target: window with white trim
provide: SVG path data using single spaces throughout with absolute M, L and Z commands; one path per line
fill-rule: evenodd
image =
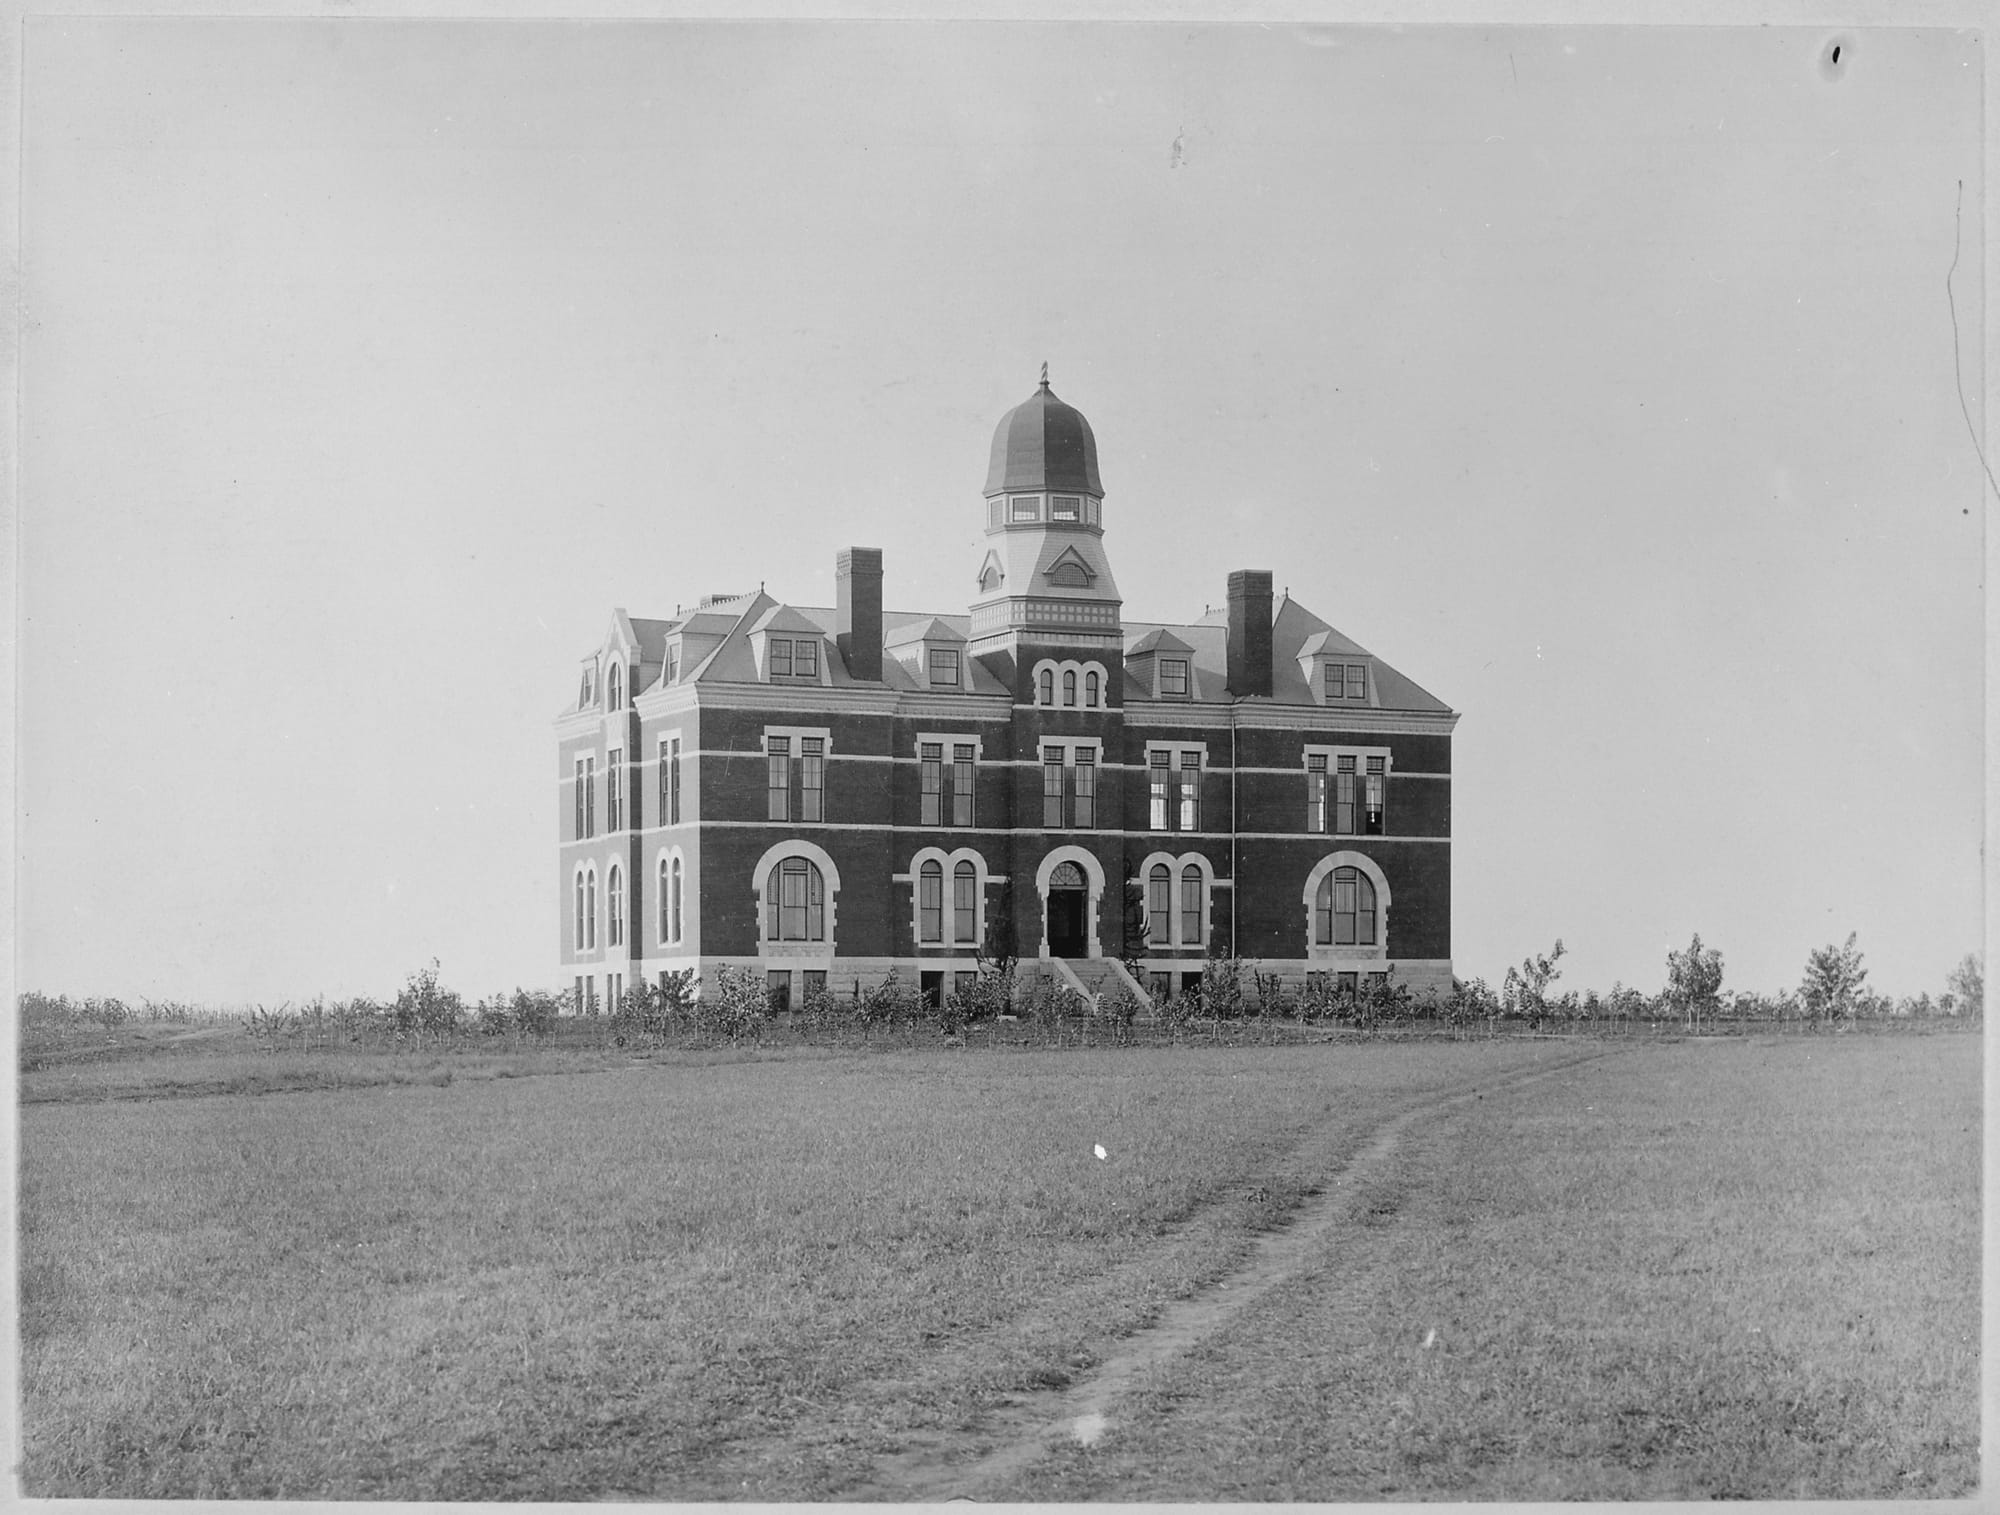
M 802 679 L 817 680 L 819 676 L 819 638 L 792 638 L 773 635 L 769 637 L 766 656 L 768 678 Z
M 661 738 L 659 745 L 659 783 L 660 789 L 659 824 L 671 826 L 681 824 L 681 779 L 680 766 L 681 738 Z
M 943 920 L 943 869 L 941 863 L 933 859 L 925 862 L 919 872 L 919 899 L 918 903 L 919 941 L 924 944 L 938 944 L 942 942 Z
M 622 666 L 614 661 L 610 667 L 607 683 L 607 708 L 613 712 L 623 708 L 624 675 Z
M 819 868 L 806 857 L 791 856 L 772 864 L 765 892 L 766 908 L 766 939 L 770 941 L 825 941 L 825 879 Z
M 1377 940 L 1376 893 L 1372 882 L 1359 868 L 1344 866 L 1330 870 L 1321 881 L 1316 896 L 1313 940 L 1316 945 L 1374 945 Z
M 954 688 L 959 687 L 961 682 L 961 661 L 959 651 L 953 648 L 935 648 L 929 649 L 927 662 L 929 686 L 933 688 L 943 687 Z
M 1306 749 L 1306 830 L 1316 834 L 1345 835 L 1386 835 L 1386 784 L 1391 765 L 1388 749 L 1315 747 Z
M 1040 520 L 1041 510 L 1041 497 L 1037 495 L 1018 495 L 1009 497 L 1009 519 L 1013 522 L 1033 522 Z
M 1099 743 L 1048 743 L 1042 749 L 1043 779 L 1043 825 L 1045 829 L 1094 829 L 1097 824 L 1095 802 Z
M 1060 708 L 1102 709 L 1106 675 L 1103 666 L 1097 662 L 1045 659 L 1036 664 L 1034 678 L 1035 704 L 1041 707 L 1057 707 L 1060 689 Z
M 1051 499 L 1050 517 L 1052 521 L 1063 522 L 1081 522 L 1082 516 L 1080 496 L 1053 495 Z
M 624 898 L 622 869 L 614 863 L 607 873 L 607 931 L 608 945 L 614 948 L 624 945 Z
M 920 821 L 923 826 L 971 827 L 974 823 L 974 797 L 977 743 L 943 738 L 919 741 L 920 793 Z
M 607 832 L 616 832 L 621 829 L 622 801 L 622 749 L 614 748 L 608 752 L 606 778 L 606 809 Z
M 597 879 L 595 868 L 586 871 L 585 910 L 585 933 L 584 940 L 586 950 L 595 950 L 597 945 L 596 937 L 597 913 Z
M 574 761 L 573 801 L 574 807 L 573 840 L 586 839 L 586 787 L 585 758 L 577 757 Z
M 1201 747 L 1180 747 L 1149 743 L 1147 754 L 1148 793 L 1148 825 L 1150 830 L 1189 832 L 1200 830 L 1200 795 L 1202 767 L 1206 751 Z
M 585 951 L 586 879 L 584 871 L 580 868 L 575 871 L 574 889 L 573 951 L 580 952 Z
M 585 798 L 584 836 L 587 838 L 595 836 L 595 762 L 593 754 L 584 760 Z
M 961 860 L 955 865 L 953 877 L 953 940 L 963 945 L 974 945 L 977 941 L 979 891 L 977 871 L 969 860 Z

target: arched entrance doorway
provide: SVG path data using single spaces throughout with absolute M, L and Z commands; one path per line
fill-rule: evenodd
M 1082 958 L 1088 956 L 1087 909 L 1088 895 L 1086 877 L 1075 862 L 1064 861 L 1057 864 L 1050 875 L 1046 894 L 1047 936 L 1050 954 L 1055 957 Z

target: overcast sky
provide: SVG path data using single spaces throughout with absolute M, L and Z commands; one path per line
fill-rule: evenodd
M 1981 934 L 1983 527 L 1987 502 L 1953 364 L 1954 296 L 1965 407 L 1983 416 L 1981 50 L 1969 33 L 1848 31 L 1786 30 L 62 21 L 31 22 L 25 44 L 19 819 L 23 986 L 233 1001 L 390 990 L 433 955 L 468 994 L 556 978 L 554 717 L 615 605 L 641 616 L 760 583 L 795 603 L 828 604 L 840 546 L 883 546 L 891 608 L 962 613 L 973 586 L 989 437 L 1044 362 L 1097 432 L 1109 549 L 1131 619 L 1193 620 L 1250 566 L 1462 712 L 1454 749 L 1454 960 L 1484 977 L 1562 937 L 1569 985 L 1660 984 L 1665 952 L 1699 930 L 1739 988 L 1795 984 L 1808 949 L 1857 931 L 1879 988 L 1932 991 Z

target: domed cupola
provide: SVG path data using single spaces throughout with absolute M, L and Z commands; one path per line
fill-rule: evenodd
M 1045 364 L 1037 392 L 1003 416 L 994 435 L 985 494 L 989 497 L 1013 491 L 1066 491 L 1102 497 L 1094 435 L 1084 415 L 1052 394 Z
M 978 570 L 972 612 L 973 652 L 991 651 L 1005 641 L 1091 646 L 1116 644 L 1121 602 L 1103 546 L 1103 500 L 1093 432 L 1082 414 L 1051 393 L 1045 363 L 1038 392 L 1003 416 L 994 435 L 986 488 L 986 546 Z

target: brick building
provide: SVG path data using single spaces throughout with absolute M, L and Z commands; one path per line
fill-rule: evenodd
M 1095 991 L 1128 979 L 1120 958 L 1136 959 L 1149 983 L 1179 986 L 1211 955 L 1237 955 L 1302 987 L 1310 974 L 1356 984 L 1393 968 L 1398 983 L 1450 985 L 1450 740 L 1457 716 L 1442 702 L 1249 569 L 1228 574 L 1226 607 L 1185 625 L 1128 621 L 1105 548 L 1106 518 L 1094 436 L 1083 415 L 1051 394 L 1047 380 L 998 424 L 983 495 L 986 541 L 967 615 L 885 611 L 883 553 L 858 546 L 838 552 L 835 607 L 792 606 L 763 593 L 712 596 L 669 620 L 614 614 L 604 640 L 583 661 L 575 703 L 557 720 L 561 977 L 594 1001 L 673 968 L 752 965 L 794 1000 L 816 979 L 841 993 L 897 968 L 935 992 L 976 969 L 981 948 Z

